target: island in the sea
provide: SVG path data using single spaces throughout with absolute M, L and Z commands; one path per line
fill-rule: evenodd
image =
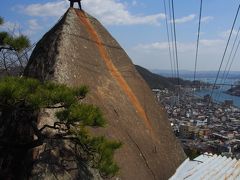
M 240 96 L 240 85 L 236 85 L 238 86 L 233 87 L 226 91 L 226 93 L 231 95 L 234 96 Z

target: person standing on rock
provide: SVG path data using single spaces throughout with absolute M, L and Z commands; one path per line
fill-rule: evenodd
M 70 2 L 70 7 L 74 8 L 73 7 L 75 2 L 77 2 L 79 6 L 79 9 L 82 10 L 81 1 L 82 0 L 69 0 Z

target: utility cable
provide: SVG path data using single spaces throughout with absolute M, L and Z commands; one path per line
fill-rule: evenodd
M 201 24 L 202 10 L 202 6 L 203 2 L 202 4 L 203 1 L 201 0 L 200 5 L 199 21 L 198 26 L 197 42 L 196 51 L 195 59 L 194 74 L 194 80 L 193 82 L 195 86 L 196 75 L 197 67 L 198 56 L 199 48 L 200 30 L 201 32 Z
M 180 86 L 179 67 L 178 56 L 177 41 L 176 32 L 175 17 L 174 2 L 173 0 L 172 1 L 172 11 L 173 23 L 174 37 L 175 52 L 176 62 L 177 74 L 178 82 L 178 86 Z
M 221 70 L 223 62 L 225 58 L 225 57 L 228 47 L 232 34 L 234 28 L 239 12 L 240 8 L 240 4 L 239 4 L 236 15 L 235 16 L 233 24 L 231 30 L 230 35 L 229 35 L 227 43 L 224 51 L 223 56 L 221 60 L 221 61 L 217 74 L 214 84 L 212 88 L 211 93 L 209 100 L 208 106 L 209 106 L 211 98 L 212 98 L 214 89 L 215 89 L 217 81 L 219 77 L 219 74 Z
M 228 67 L 232 67 L 228 65 L 232 64 L 232 60 L 233 61 L 235 57 L 233 58 L 232 59 L 233 51 L 234 50 L 239 34 L 240 30 L 240 26 L 239 28 L 236 35 L 233 45 L 231 49 L 229 57 L 223 73 L 222 78 L 220 84 L 225 84 L 227 78 L 227 74 L 230 74 L 227 72 L 227 68 L 229 72 L 231 68 Z M 218 94 L 217 99 L 218 101 L 221 95 L 221 90 L 223 89 L 221 85 L 221 89 L 220 87 Z M 231 64 L 230 62 L 231 59 Z
M 229 75 L 230 71 L 231 68 L 237 53 L 240 45 L 240 39 L 237 46 L 237 47 L 235 51 L 232 59 L 227 73 L 226 76 L 225 81 Z M 224 81 L 224 83 L 225 83 L 225 82 Z
M 236 48 L 233 56 L 229 67 L 227 73 L 225 77 L 224 84 L 225 84 L 227 78 L 228 78 L 230 71 L 231 68 L 234 61 L 240 45 L 240 39 L 239 41 Z
M 237 47 L 235 51 L 232 59 L 227 73 L 225 79 L 226 80 L 229 75 L 230 71 L 231 68 L 234 60 L 238 51 L 240 44 L 240 39 L 237 46 Z M 224 83 L 225 83 L 225 82 L 224 81 Z
M 171 38 L 171 43 L 172 53 L 173 51 L 172 55 L 173 53 L 172 59 L 173 57 L 173 65 L 174 73 L 174 77 L 177 77 L 176 69 L 176 65 L 175 54 L 174 56 L 175 52 L 174 45 L 174 40 L 173 29 L 171 21 L 172 19 L 172 14 L 171 5 L 171 1 L 169 0 L 168 7 L 170 19 L 170 26 L 171 34 L 170 32 Z
M 166 18 L 165 17 L 166 27 L 167 33 L 168 45 L 169 55 L 171 68 L 172 78 L 174 77 L 173 66 L 172 54 L 171 49 L 170 40 L 169 33 L 168 22 L 167 11 L 166 4 L 165 0 L 163 0 L 164 5 L 164 9 Z

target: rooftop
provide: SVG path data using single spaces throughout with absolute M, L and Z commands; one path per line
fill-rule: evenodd
M 210 154 L 206 153 L 203 153 L 205 154 L 199 156 L 193 160 L 186 159 L 182 164 L 177 170 L 175 174 L 169 179 L 172 180 L 181 180 L 185 179 L 192 180 L 204 179 L 219 180 L 224 179 L 239 180 L 240 178 L 240 160 Z

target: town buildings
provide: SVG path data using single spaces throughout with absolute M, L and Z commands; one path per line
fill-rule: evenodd
M 183 87 L 180 93 L 175 93 L 166 89 L 164 90 L 154 90 L 154 93 L 156 93 L 157 100 L 164 106 L 168 114 L 173 130 L 175 134 L 179 139 L 182 143 L 183 147 L 188 155 L 193 157 L 205 152 L 224 155 L 229 157 L 240 158 L 240 108 L 234 107 L 232 101 L 226 101 L 221 104 L 213 102 L 210 96 L 206 96 L 202 98 L 194 95 L 189 90 L 185 91 Z

